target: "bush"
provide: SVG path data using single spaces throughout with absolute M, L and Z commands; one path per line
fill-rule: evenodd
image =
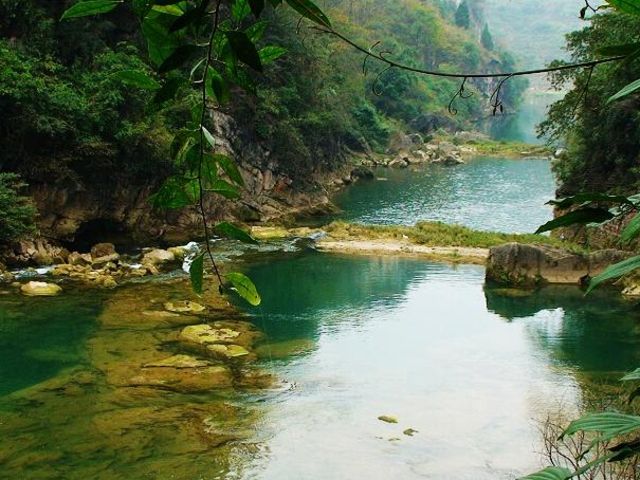
M 27 185 L 21 181 L 17 175 L 10 173 L 0 173 L 0 243 L 6 243 L 17 240 L 24 236 L 35 232 L 35 221 L 36 210 L 29 198 L 19 194 L 19 191 Z

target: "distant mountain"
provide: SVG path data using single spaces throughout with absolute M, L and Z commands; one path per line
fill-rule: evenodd
M 582 28 L 584 22 L 579 17 L 579 11 L 585 5 L 582 0 L 470 0 L 484 9 L 484 15 L 494 38 L 498 44 L 512 52 L 523 68 L 536 68 L 547 64 L 554 59 L 566 58 L 567 54 L 563 49 L 565 42 L 564 34 Z

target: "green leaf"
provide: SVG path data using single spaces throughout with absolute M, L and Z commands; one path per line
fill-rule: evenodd
M 609 449 L 612 453 L 608 456 L 610 462 L 619 462 L 640 454 L 640 439 L 636 439 L 631 441 L 621 443 Z
M 212 67 L 209 67 L 209 72 L 207 76 L 206 92 L 208 97 L 213 98 L 221 105 L 227 103 L 230 98 L 230 91 L 229 86 L 223 76 Z
M 207 189 L 207 191 L 218 194 L 228 199 L 236 199 L 240 197 L 240 193 L 236 187 L 221 179 L 216 179 Z
M 123 70 L 113 74 L 112 77 L 115 78 L 128 85 L 148 90 L 157 90 L 161 88 L 161 84 L 144 72 L 136 70 Z
M 204 16 L 206 12 L 206 9 L 209 3 L 209 0 L 201 0 L 200 4 L 196 8 L 189 10 L 185 12 L 177 19 L 170 25 L 169 31 L 174 32 L 186 27 L 192 24 L 200 21 Z
M 189 196 L 185 190 L 183 180 L 175 177 L 170 177 L 150 199 L 154 207 L 164 209 L 173 209 L 182 208 L 191 205 L 193 203 Z
M 232 18 L 238 22 L 240 22 L 248 16 L 251 11 L 251 8 L 247 0 L 235 0 L 232 5 L 231 11 L 232 15 Z
M 240 297 L 247 301 L 247 302 L 253 306 L 257 306 L 261 304 L 261 299 L 254 284 L 248 277 L 241 273 L 236 272 L 232 272 L 225 275 L 226 279 L 231 283 L 232 289 L 236 291 Z
M 176 69 L 180 67 L 189 60 L 192 55 L 197 51 L 197 47 L 194 45 L 181 45 L 174 50 L 162 63 L 158 68 L 158 73 L 166 73 L 172 70 Z
M 246 33 L 238 31 L 227 31 L 225 34 L 229 42 L 230 47 L 235 56 L 242 62 L 257 71 L 262 72 L 263 68 L 261 62 L 260 57 L 253 42 L 249 38 Z
M 161 89 L 157 91 L 153 99 L 153 102 L 158 105 L 160 105 L 174 98 L 178 90 L 183 82 L 182 78 L 178 77 L 167 79 Z
M 244 243 L 255 244 L 259 244 L 250 234 L 243 230 L 228 222 L 221 222 L 214 227 L 214 231 L 219 235 L 228 238 L 238 240 Z
M 640 367 L 632 372 L 624 376 L 619 380 L 623 382 L 630 381 L 640 381 Z
M 84 0 L 86 1 L 81 1 L 75 4 L 65 11 L 61 18 L 61 20 L 72 18 L 77 18 L 110 12 L 112 10 L 119 4 L 123 2 L 119 0 Z
M 583 207 L 570 212 L 546 223 L 537 229 L 535 233 L 537 234 L 563 227 L 579 224 L 601 223 L 614 217 L 614 216 L 608 209 L 589 207 Z
M 266 46 L 259 51 L 260 58 L 263 65 L 268 64 L 274 61 L 286 53 L 287 51 L 285 48 L 277 46 Z
M 155 14 L 145 18 L 142 28 L 144 37 L 147 42 L 149 56 L 154 65 L 158 66 L 164 62 L 175 50 L 179 44 L 177 38 L 169 33 L 160 20 L 161 15 Z
M 613 6 L 620 11 L 634 15 L 640 15 L 640 0 L 607 0 L 608 3 Z
M 321 9 L 315 5 L 311 0 L 287 0 L 288 5 L 298 12 L 304 17 L 320 25 L 331 28 L 331 23 L 327 16 L 323 13 Z
M 630 198 L 619 195 L 610 195 L 602 193 L 582 193 L 558 200 L 550 200 L 547 204 L 556 206 L 562 210 L 574 205 L 580 205 L 592 202 L 602 202 L 633 205 L 633 203 Z
M 625 228 L 620 235 L 620 239 L 623 243 L 627 243 L 636 238 L 640 233 L 640 213 L 637 213 L 628 224 Z
M 251 10 L 256 18 L 258 18 L 261 14 L 265 6 L 264 0 L 248 0 Z
M 523 477 L 517 480 L 566 480 L 571 478 L 572 472 L 566 468 L 556 467 L 548 467 L 543 470 L 539 472 Z
M 596 52 L 598 55 L 607 57 L 612 56 L 631 55 L 637 52 L 640 48 L 640 43 L 634 43 L 625 44 L 617 45 L 613 45 L 597 48 Z
M 607 104 L 611 103 L 632 93 L 640 89 L 640 79 L 639 79 L 629 84 L 613 95 L 607 100 Z
M 218 164 L 227 175 L 235 184 L 240 186 L 244 186 L 244 180 L 237 166 L 236 162 L 229 157 L 225 155 L 219 154 L 215 154 L 213 157 L 214 161 Z
M 609 266 L 599 275 L 595 277 L 589 282 L 589 286 L 586 293 L 589 293 L 603 282 L 621 277 L 639 268 L 640 268 L 640 256 L 635 256 L 620 262 Z
M 593 442 L 606 441 L 618 436 L 628 434 L 640 429 L 640 417 L 612 412 L 603 412 L 605 413 L 588 414 L 577 420 L 571 422 L 569 426 L 562 434 L 560 438 L 572 435 L 578 432 L 595 432 L 603 435 L 599 437 Z
M 201 127 L 203 134 L 205 138 L 212 148 L 215 148 L 215 140 L 213 136 L 207 128 L 203 125 Z
M 192 262 L 189 269 L 190 277 L 192 288 L 197 294 L 202 294 L 203 292 L 204 265 L 204 253 L 196 257 Z

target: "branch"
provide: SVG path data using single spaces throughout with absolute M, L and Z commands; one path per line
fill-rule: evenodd
M 213 48 L 215 36 L 218 30 L 219 22 L 219 17 L 222 0 L 217 0 L 213 18 L 213 26 L 208 43 L 201 88 L 202 111 L 200 121 L 200 145 L 198 171 L 199 203 L 199 208 L 202 219 L 205 238 L 205 243 L 207 254 L 211 262 L 216 276 L 219 282 L 219 289 L 222 294 L 223 282 L 219 270 L 215 261 L 211 250 L 209 228 L 206 215 L 206 210 L 204 204 L 203 171 L 203 166 L 205 151 L 204 123 L 206 119 L 207 106 L 206 97 L 206 87 L 208 76 L 209 67 L 212 61 Z
M 386 57 L 384 53 L 375 53 L 372 49 L 368 49 L 360 45 L 334 29 L 326 27 L 312 26 L 311 28 L 321 33 L 331 35 L 339 39 L 350 46 L 366 55 L 386 64 L 390 68 L 396 68 L 411 72 L 429 76 L 459 79 L 480 78 L 502 78 L 507 79 L 518 76 L 524 76 L 585 68 L 592 68 L 598 65 L 613 62 L 620 61 L 626 58 L 626 55 L 622 55 L 584 62 L 578 63 L 566 64 L 537 69 L 517 71 L 492 73 L 451 73 L 434 70 L 430 70 L 414 67 L 394 61 Z

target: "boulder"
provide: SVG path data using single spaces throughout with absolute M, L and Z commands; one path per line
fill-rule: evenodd
M 87 254 L 82 254 L 78 252 L 73 252 L 68 255 L 67 262 L 72 265 L 89 265 L 92 263 L 92 259 L 91 254 L 85 253 Z
M 117 262 L 120 258 L 120 255 L 117 253 L 113 253 L 108 255 L 97 257 L 93 257 L 92 264 L 93 268 L 99 268 L 108 264 L 109 263 Z
M 532 286 L 545 283 L 558 283 L 579 284 L 589 275 L 589 264 L 587 259 L 580 255 L 574 254 L 564 250 L 540 245 L 527 245 L 515 243 L 511 243 L 491 248 L 488 260 L 486 274 L 487 279 L 501 284 L 523 286 Z
M 164 305 L 165 310 L 175 313 L 200 313 L 204 311 L 205 307 L 198 303 L 186 300 L 184 301 L 179 301 L 165 302 Z
M 491 248 L 488 260 L 486 274 L 487 279 L 501 284 L 521 286 L 533 286 L 546 283 L 557 284 L 582 284 L 590 277 L 598 275 L 609 265 L 628 258 L 629 253 L 615 250 L 604 250 L 594 252 L 587 256 L 548 246 L 511 243 Z
M 95 245 L 91 249 L 91 255 L 92 259 L 95 259 L 112 255 L 116 254 L 115 246 L 111 243 L 100 243 Z
M 177 261 L 175 253 L 168 250 L 158 249 L 153 249 L 143 255 L 141 262 L 144 265 L 162 266 L 167 264 L 176 262 Z
M 387 166 L 393 168 L 407 168 L 409 164 L 409 160 L 407 155 L 403 154 L 400 154 L 388 163 Z
M 27 283 L 20 286 L 22 294 L 29 296 L 54 296 L 59 294 L 63 290 L 59 285 L 43 282 L 31 281 Z
M 375 178 L 374 172 L 370 168 L 363 166 L 356 166 L 351 172 L 351 178 L 359 179 L 370 180 Z

